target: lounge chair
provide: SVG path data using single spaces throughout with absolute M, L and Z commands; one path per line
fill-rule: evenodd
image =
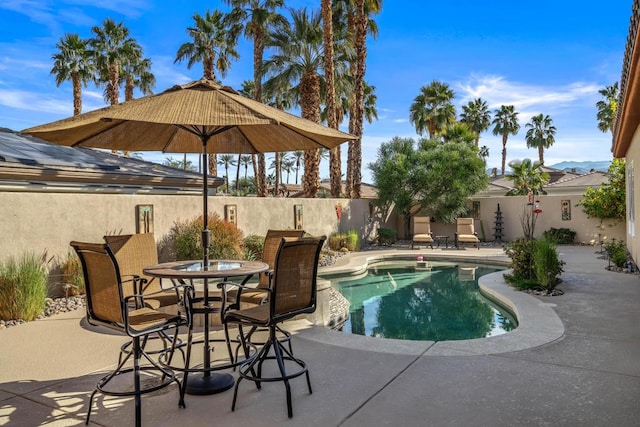
M 424 243 L 428 244 L 433 250 L 433 245 L 434 239 L 430 227 L 430 217 L 414 217 L 414 234 L 412 238 L 412 243 L 411 247 L 413 250 L 415 243 Z
M 475 245 L 479 250 L 480 242 L 474 229 L 474 218 L 458 218 L 457 221 L 455 237 L 455 246 L 459 249 L 464 246 L 465 243 L 469 243 Z

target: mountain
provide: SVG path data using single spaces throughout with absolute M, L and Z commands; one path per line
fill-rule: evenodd
M 576 173 L 587 173 L 593 170 L 607 172 L 608 169 L 612 161 L 564 161 L 549 166 L 549 167 L 567 171 L 571 171 L 575 168 Z

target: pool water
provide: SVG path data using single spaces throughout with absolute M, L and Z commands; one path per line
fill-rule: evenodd
M 509 312 L 480 294 L 477 281 L 480 276 L 501 270 L 503 268 L 479 265 L 460 265 L 445 263 L 435 265 L 428 263 L 427 268 L 418 269 L 414 262 L 369 269 L 365 277 L 352 280 L 345 278 L 331 278 L 332 284 L 350 303 L 350 316 L 341 330 L 346 333 L 394 339 L 439 341 L 481 338 L 503 334 L 517 328 L 517 323 Z

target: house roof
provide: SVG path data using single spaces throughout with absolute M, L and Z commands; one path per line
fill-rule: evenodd
M 135 192 L 143 190 L 148 193 L 202 192 L 202 176 L 197 173 L 144 161 L 131 157 L 126 157 L 94 149 L 65 147 L 50 143 L 5 129 L 0 129 L 0 188 L 4 191 L 19 190 L 83 190 L 100 188 L 104 191 L 123 192 Z M 210 179 L 210 188 L 215 188 L 223 183 L 222 178 L 214 177 Z
M 617 114 L 614 127 L 612 151 L 615 158 L 621 158 L 625 157 L 631 143 L 634 134 L 640 123 L 640 49 L 638 46 L 640 42 L 640 32 L 637 30 L 640 22 L 640 0 L 633 0 L 632 11 L 621 76 L 619 98 L 617 110 Z

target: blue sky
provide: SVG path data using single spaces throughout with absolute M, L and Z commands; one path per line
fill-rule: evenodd
M 545 152 L 545 163 L 549 165 L 562 161 L 594 161 L 611 159 L 611 136 L 597 130 L 595 103 L 602 98 L 597 91 L 619 80 L 630 19 L 632 0 L 588 1 L 575 0 L 526 2 L 496 0 L 404 1 L 385 0 L 381 13 L 375 18 L 379 28 L 378 38 L 368 40 L 367 82 L 376 87 L 379 120 L 365 126 L 363 140 L 363 181 L 371 182 L 367 164 L 375 160 L 379 145 L 395 136 L 419 138 L 408 119 L 410 106 L 421 87 L 436 79 L 447 83 L 454 90 L 457 109 L 476 97 L 485 99 L 492 111 L 504 104 L 513 104 L 519 113 L 521 132 L 509 138 L 507 160 L 537 157 L 537 150 L 525 148 L 525 125 L 536 113 L 550 114 L 557 129 L 555 144 Z M 0 0 L 0 126 L 19 130 L 72 115 L 72 91 L 69 83 L 57 87 L 50 73 L 55 46 L 64 33 L 76 33 L 85 38 L 91 36 L 90 27 L 101 24 L 108 17 L 124 23 L 152 61 L 152 71 L 158 80 L 154 92 L 160 92 L 177 83 L 185 83 L 202 77 L 200 65 L 188 70 L 185 62 L 174 64 L 176 51 L 188 38 L 186 31 L 195 12 L 202 14 L 209 8 L 229 9 L 223 2 L 182 0 Z M 241 56 L 222 82 L 238 89 L 242 81 L 252 78 L 251 42 L 242 39 L 238 48 Z M 489 147 L 488 167 L 499 167 L 501 162 L 501 139 L 490 132 L 481 134 L 480 143 Z M 83 90 L 83 112 L 105 106 L 100 88 L 91 85 Z M 286 1 L 288 7 L 318 9 L 320 0 Z M 165 156 L 180 157 L 175 154 L 142 154 L 145 159 L 161 162 Z M 321 163 L 321 177 L 328 177 L 327 160 Z M 342 158 L 347 159 L 344 143 Z

